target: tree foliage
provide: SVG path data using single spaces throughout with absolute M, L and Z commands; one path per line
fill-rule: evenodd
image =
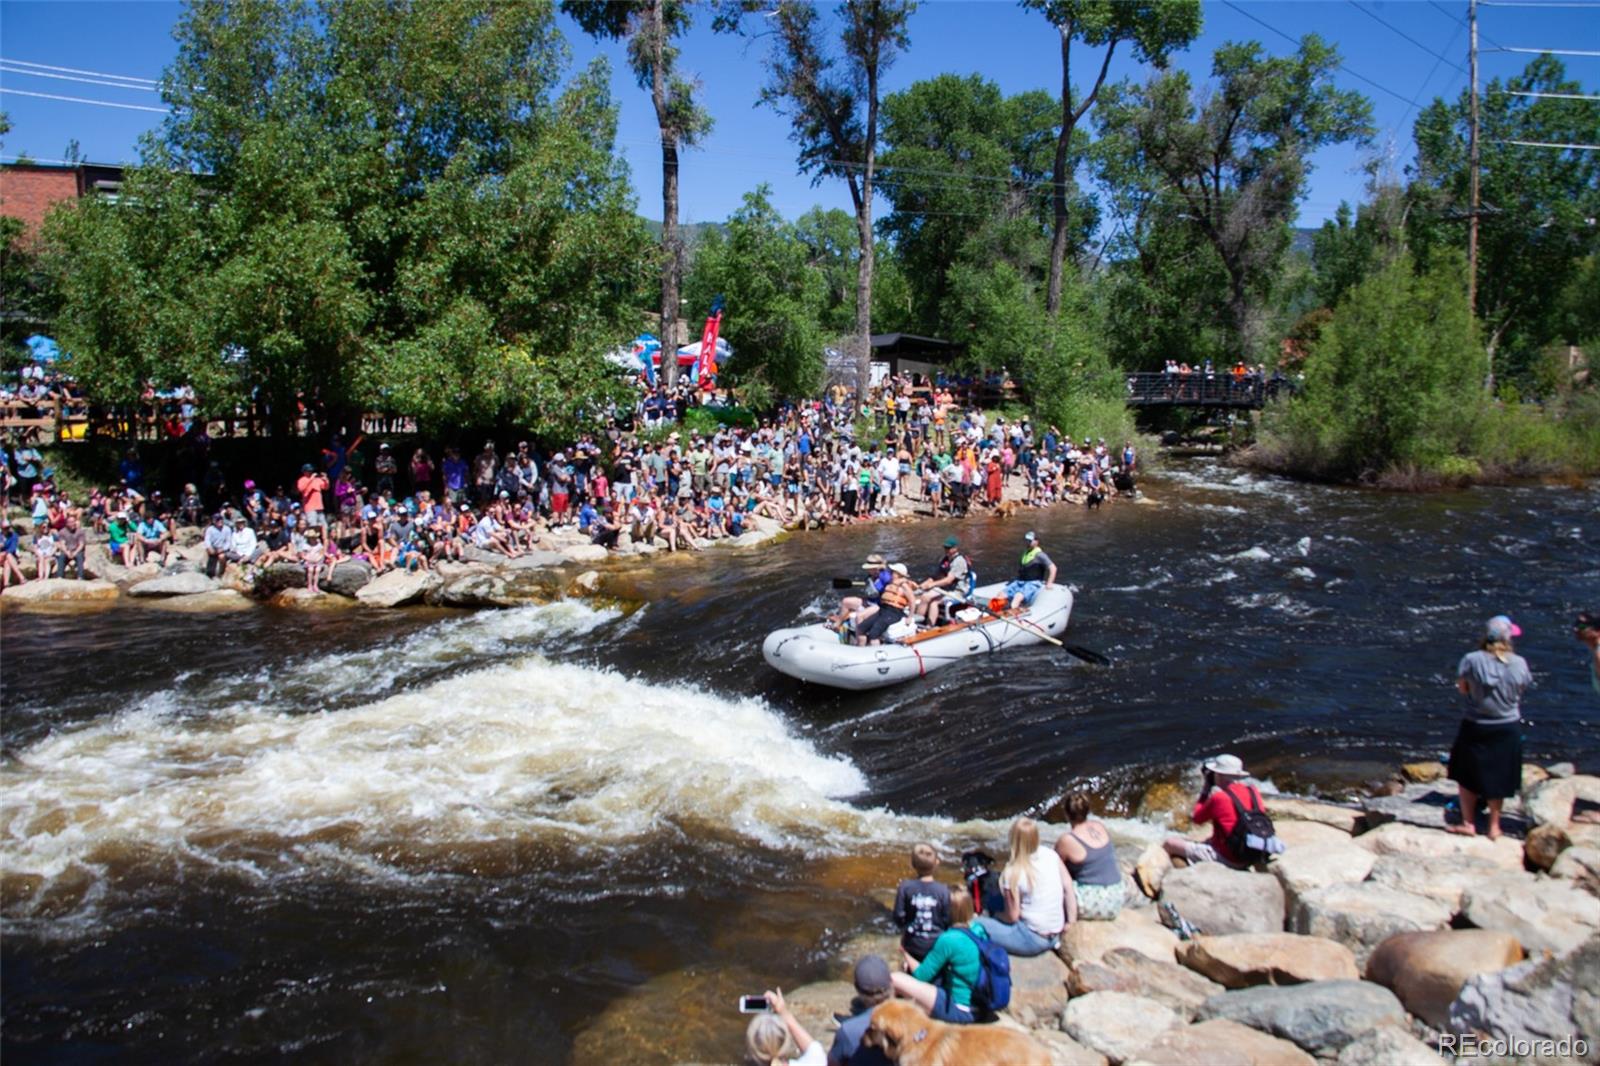
M 1594 335 L 1570 332 L 1572 321 L 1563 311 L 1564 283 L 1576 273 L 1584 258 L 1600 252 L 1600 158 L 1593 152 L 1528 147 L 1507 142 L 1592 143 L 1600 126 L 1593 101 L 1515 96 L 1510 92 L 1582 93 L 1581 84 L 1566 77 L 1564 65 L 1551 55 L 1540 55 L 1513 79 L 1491 79 L 1480 99 L 1480 227 L 1476 309 L 1490 350 L 1508 349 L 1509 370 L 1522 369 L 1541 346 L 1555 339 L 1575 344 Z M 1469 97 L 1464 91 L 1455 102 L 1437 100 L 1420 114 L 1415 127 L 1417 153 L 1412 190 L 1417 202 L 1412 230 L 1419 258 L 1428 261 L 1438 250 L 1464 247 L 1465 219 L 1470 206 L 1467 145 Z
M 761 384 L 770 395 L 793 396 L 812 394 L 822 385 L 825 335 L 818 324 L 827 294 L 823 275 L 811 267 L 808 245 L 799 237 L 795 225 L 784 221 L 770 202 L 770 187 L 763 185 L 745 195 L 742 206 L 728 220 L 722 231 L 712 230 L 698 244 L 685 290 L 694 306 L 708 306 L 718 294 L 726 299 L 723 334 L 738 352 L 727 368 L 728 380 L 735 385 Z
M 95 394 L 113 401 L 134 398 L 146 383 L 192 383 L 210 410 L 261 397 L 283 419 L 302 395 L 335 406 L 370 406 L 407 412 L 433 427 L 515 420 L 554 430 L 605 401 L 612 381 L 599 354 L 637 323 L 626 299 L 651 259 L 623 169 L 611 151 L 616 117 L 603 66 L 593 66 L 560 86 L 566 56 L 548 5 L 503 5 L 480 0 L 309 5 L 201 0 L 187 7 L 176 32 L 180 50 L 162 85 L 173 112 L 127 177 L 119 203 L 91 199 L 50 219 L 66 297 L 57 328 Z
M 1138 87 L 1120 86 L 1109 92 L 1098 113 L 1110 173 L 1119 182 L 1140 186 L 1181 209 L 1181 216 L 1213 247 L 1226 273 L 1232 347 L 1236 356 L 1256 356 L 1263 346 L 1262 314 L 1289 240 L 1288 225 L 1305 190 L 1310 153 L 1328 144 L 1369 137 L 1371 107 L 1360 94 L 1335 88 L 1331 76 L 1339 61 L 1336 50 L 1315 35 L 1306 35 L 1293 56 L 1268 57 L 1256 42 L 1224 44 L 1213 58 L 1214 87 L 1198 93 L 1185 71 L 1165 73 Z

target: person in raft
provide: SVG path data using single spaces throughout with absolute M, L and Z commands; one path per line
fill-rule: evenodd
M 1041 845 L 1038 825 L 1032 818 L 1020 817 L 1012 824 L 1009 835 L 1009 858 L 1000 875 L 1000 884 L 1004 907 L 1002 914 L 980 916 L 974 922 L 1012 956 L 1027 957 L 1040 955 L 1056 946 L 1065 927 L 1077 919 L 1077 897 L 1070 874 L 1055 850 Z
M 1025 534 L 1026 548 L 1021 557 L 1017 578 L 1005 585 L 1004 594 L 1010 601 L 1010 609 L 1015 610 L 1025 605 L 1031 605 L 1041 588 L 1053 586 L 1057 573 L 1057 567 L 1039 545 L 1036 532 L 1030 531 Z
M 1519 699 L 1533 680 L 1525 659 L 1513 652 L 1511 641 L 1523 631 L 1507 617 L 1499 614 L 1487 621 L 1479 650 L 1464 655 L 1458 667 L 1457 687 L 1469 703 L 1450 752 L 1449 777 L 1459 785 L 1460 823 L 1446 825 L 1448 832 L 1475 836 L 1478 799 L 1487 800 L 1488 811 L 1487 836 L 1497 840 L 1502 834 L 1500 818 L 1503 799 L 1517 794 L 1521 780 L 1522 746 Z
M 917 595 L 916 586 L 910 581 L 907 567 L 902 563 L 897 562 L 890 565 L 891 582 L 880 592 L 878 610 L 864 624 L 860 624 L 854 642 L 860 646 L 881 644 L 890 627 L 903 620 L 912 609 Z
M 1067 797 L 1066 806 L 1070 829 L 1056 840 L 1055 850 L 1065 864 L 1073 881 L 1078 899 L 1078 916 L 1085 920 L 1110 921 L 1118 918 L 1124 902 L 1123 880 L 1109 832 L 1104 824 L 1090 817 L 1092 810 L 1088 795 L 1074 791 Z
M 1209 841 L 1193 841 L 1181 836 L 1169 836 L 1163 843 L 1168 854 L 1192 864 L 1203 862 L 1220 862 L 1233 868 L 1242 868 L 1243 862 L 1230 848 L 1228 839 L 1239 817 L 1234 800 L 1246 809 L 1262 810 L 1262 800 L 1258 790 L 1244 780 L 1248 775 L 1240 759 L 1233 754 L 1221 754 L 1203 763 L 1204 783 L 1192 813 L 1192 820 L 1196 825 L 1213 824 L 1213 830 Z
M 858 628 L 877 611 L 879 598 L 882 592 L 894 579 L 884 555 L 873 553 L 867 556 L 861 568 L 870 574 L 866 581 L 866 589 L 862 595 L 843 597 L 836 612 L 826 619 L 828 624 L 842 630 L 849 628 Z
M 965 886 L 950 887 L 950 927 L 939 935 L 930 951 L 920 964 L 902 949 L 901 956 L 904 971 L 890 975 L 895 995 L 913 1000 L 935 1020 L 951 1024 L 971 1024 L 977 1020 L 971 1005 L 972 995 L 980 977 L 982 962 L 976 940 L 988 938 L 985 929 L 975 922 L 972 898 Z

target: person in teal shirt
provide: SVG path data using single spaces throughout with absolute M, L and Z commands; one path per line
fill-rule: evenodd
M 891 979 L 895 994 L 916 1002 L 935 1020 L 953 1024 L 970 1024 L 977 1020 L 971 1004 L 973 991 L 979 981 L 982 963 L 975 939 L 988 939 L 982 927 L 971 924 L 974 913 L 973 901 L 966 887 L 951 886 L 949 909 L 951 926 L 940 934 L 920 964 L 902 949 L 904 972 L 892 974 Z

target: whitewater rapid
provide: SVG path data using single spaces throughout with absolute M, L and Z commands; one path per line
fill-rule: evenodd
M 722 697 L 693 686 L 646 683 L 609 669 L 552 659 L 564 640 L 619 620 L 618 612 L 565 602 L 451 620 L 361 651 L 311 657 L 246 676 L 186 679 L 123 710 L 56 732 L 20 750 L 0 771 L 0 866 L 7 918 L 58 915 L 101 905 L 108 885 L 142 874 L 166 880 L 194 867 L 261 881 L 283 876 L 414 877 L 437 873 L 516 873 L 540 864 L 621 858 L 666 834 L 692 843 L 725 841 L 817 855 L 948 838 L 963 828 L 941 819 L 909 818 L 847 802 L 868 788 L 862 773 L 845 757 L 823 753 L 761 699 Z M 406 687 L 432 670 L 443 676 Z

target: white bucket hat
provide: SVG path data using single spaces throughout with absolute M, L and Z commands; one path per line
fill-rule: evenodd
M 1220 754 L 1202 764 L 1205 769 L 1217 774 L 1239 777 L 1248 776 L 1242 762 L 1237 756 L 1230 754 Z

